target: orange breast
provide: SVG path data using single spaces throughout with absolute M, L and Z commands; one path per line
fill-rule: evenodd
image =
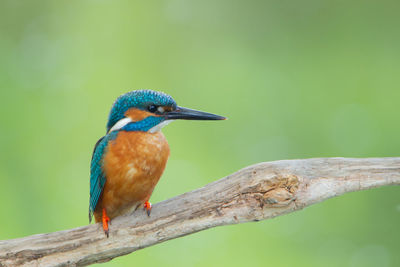
M 102 209 L 105 208 L 108 215 L 111 219 L 122 214 L 124 214 L 144 204 L 150 197 L 163 172 L 169 156 L 169 147 L 164 135 L 160 132 L 153 133 L 143 132 L 129 132 L 121 131 L 115 140 L 109 143 L 104 159 L 103 168 L 106 178 L 106 183 L 101 197 L 94 213 L 96 221 L 101 221 Z

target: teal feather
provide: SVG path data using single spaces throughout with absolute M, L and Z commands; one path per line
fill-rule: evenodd
M 97 205 L 105 184 L 106 178 L 102 168 L 104 155 L 105 155 L 107 146 L 108 146 L 109 142 L 115 139 L 118 133 L 119 132 L 112 132 L 98 140 L 95 146 L 92 156 L 90 172 L 90 193 L 89 216 L 89 221 L 90 223 L 95 209 Z

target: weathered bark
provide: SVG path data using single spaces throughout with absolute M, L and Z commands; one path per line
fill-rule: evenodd
M 105 261 L 158 243 L 206 229 L 217 226 L 263 220 L 298 210 L 310 205 L 344 193 L 388 185 L 400 185 L 400 158 L 370 158 L 364 159 L 324 158 L 322 159 L 290 160 L 262 163 L 248 167 L 217 181 L 195 190 L 154 205 L 151 216 L 147 217 L 143 210 L 137 210 L 134 214 L 114 219 L 110 228 L 110 238 L 106 238 L 99 224 L 91 225 L 53 233 L 35 235 L 19 239 L 0 241 L 0 266 L 12 266 L 16 265 L 35 266 L 84 266 L 92 263 Z

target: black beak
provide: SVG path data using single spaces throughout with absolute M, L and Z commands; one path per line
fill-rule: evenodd
M 181 119 L 186 120 L 225 120 L 226 118 L 221 116 L 205 112 L 195 110 L 187 108 L 181 107 L 177 107 L 177 109 L 169 112 L 165 115 L 166 119 L 169 120 Z

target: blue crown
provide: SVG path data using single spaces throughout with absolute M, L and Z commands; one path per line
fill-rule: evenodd
M 148 106 L 152 105 L 161 106 L 169 106 L 175 109 L 177 105 L 172 97 L 164 93 L 151 90 L 136 90 L 124 94 L 118 97 L 114 103 L 111 109 L 107 125 L 107 132 L 112 128 L 115 123 L 124 118 L 126 111 L 131 108 L 135 108 L 143 110 L 147 110 Z

